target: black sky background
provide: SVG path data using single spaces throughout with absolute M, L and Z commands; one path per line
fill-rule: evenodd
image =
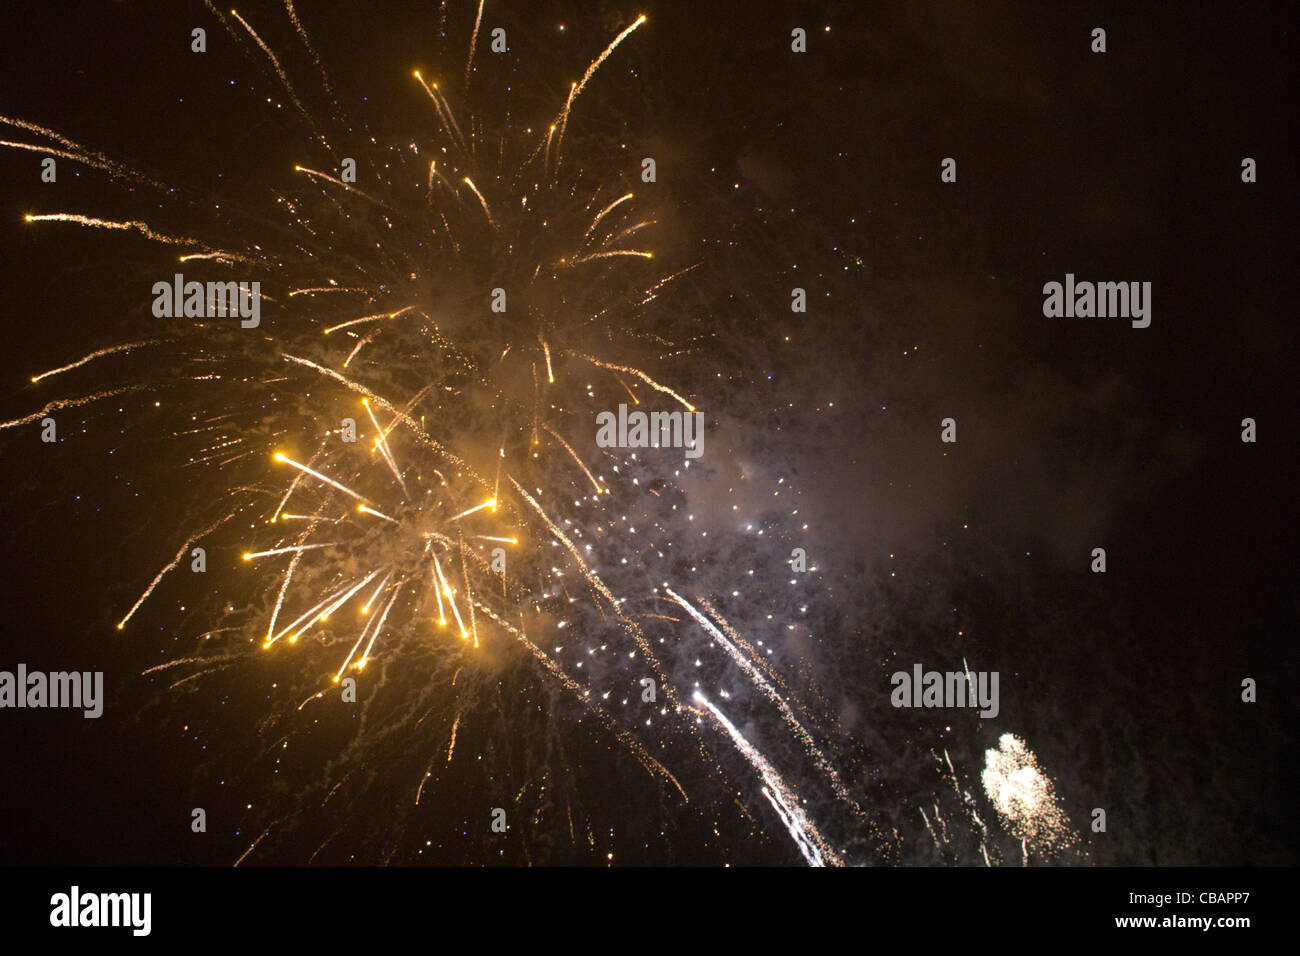
M 844 600 L 843 638 L 869 630 L 851 593 L 902 569 L 910 584 L 897 593 L 899 629 L 925 629 L 954 595 L 983 627 L 987 659 L 1029 676 L 1003 718 L 1060 775 L 1077 815 L 1092 806 L 1121 807 L 1098 863 L 1294 863 L 1294 385 L 1294 25 L 1286 5 L 797 4 L 529 3 L 526 13 L 489 3 L 483 26 L 506 26 L 528 81 L 554 84 L 556 99 L 606 39 L 643 10 L 651 19 L 607 66 L 615 92 L 592 100 L 589 122 L 626 123 L 636 156 L 655 155 L 666 194 L 675 198 L 676 253 L 710 252 L 710 270 L 687 295 L 711 306 L 730 394 L 757 422 L 738 439 L 795 467 Z M 200 4 L 16 3 L 1 12 L 0 113 L 46 124 L 92 147 L 204 188 L 277 177 L 257 168 L 270 155 L 295 160 L 275 126 L 236 108 L 251 71 Z M 123 650 L 112 623 L 158 564 L 158 541 L 132 530 L 143 507 L 155 527 L 182 523 L 181 495 L 140 501 L 125 468 L 67 442 L 50 450 L 32 426 L 0 435 L 7 626 L 0 667 L 102 669 L 126 682 L 163 643 Z M 136 686 L 130 723 L 10 710 L 0 715 L 0 863 L 229 862 L 247 840 L 186 841 L 194 753 L 177 751 Z M 28 414 L 49 397 L 25 386 L 31 374 L 132 335 L 140 316 L 101 305 L 124 302 L 131 273 L 153 269 L 152 249 L 89 230 L 25 227 L 23 212 L 65 209 L 113 215 L 131 204 L 64 162 L 56 185 L 41 184 L 36 154 L 1 151 L 0 223 L 6 340 L 0 378 L 0 415 Z M 435 4 L 302 4 L 299 13 L 354 111 L 400 122 L 411 106 L 410 68 L 437 62 Z M 1120 320 L 1043 318 L 1041 284 L 1069 272 L 1083 279 L 1152 281 L 1153 324 L 1141 331 Z M 740 862 L 797 863 L 788 847 L 760 845 Z M 192 25 L 209 29 L 209 53 L 199 60 L 187 48 Z M 279 4 L 248 5 L 252 23 L 280 22 Z M 809 314 L 790 316 L 789 288 L 809 289 Z M 958 419 L 959 444 L 939 445 L 939 419 Z M 1106 546 L 1110 571 L 1088 574 L 1088 553 Z M 791 27 L 808 29 L 809 53 L 789 53 Z M 1238 702 L 1244 676 L 1260 681 L 1258 704 Z M 1109 53 L 1088 52 L 1092 27 L 1107 28 Z M 940 184 L 939 161 L 957 158 L 958 183 Z M 1257 159 L 1260 182 L 1240 183 L 1242 157 Z M 1245 416 L 1260 422 L 1257 445 L 1238 440 Z

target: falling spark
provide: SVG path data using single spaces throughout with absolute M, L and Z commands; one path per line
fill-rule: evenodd
M 335 325 L 324 330 L 324 335 L 362 323 L 384 319 L 393 319 L 413 310 L 414 306 L 408 306 L 396 311 L 376 313 L 364 316 Z
M 90 353 L 75 362 L 47 371 L 31 378 L 31 383 L 37 383 L 44 379 L 82 366 L 101 357 L 145 347 L 156 344 L 166 340 L 158 339 L 150 339 L 104 348 Z
M 473 62 L 479 29 L 481 22 L 484 3 L 484 0 L 479 0 L 475 21 L 471 36 L 465 74 L 465 82 L 468 87 L 468 85 Z
M 618 206 L 629 199 L 633 198 L 633 193 L 629 192 L 609 204 L 600 211 L 588 228 L 583 237 L 584 244 L 605 216 Z
M 688 410 L 692 412 L 696 411 L 695 407 L 672 389 L 657 382 L 648 375 L 640 370 L 633 368 L 616 365 L 598 360 L 591 356 L 576 352 L 569 353 L 594 365 L 608 370 L 626 373 L 641 379 L 653 388 L 674 398 Z
M 381 202 L 355 186 L 323 172 L 295 164 L 294 170 L 330 183 L 362 197 L 376 205 L 383 205 Z
M 152 593 L 166 574 L 177 566 L 186 555 L 187 551 L 193 543 L 211 532 L 234 516 L 237 511 L 232 511 L 209 526 L 186 539 L 171 562 L 162 568 L 123 618 L 117 623 L 117 629 L 122 630 L 131 618 Z
M 317 127 L 310 114 L 303 105 L 274 53 L 254 30 L 235 10 L 231 10 L 231 14 L 248 32 L 266 56 L 299 112 L 311 127 L 322 144 L 332 153 L 333 149 Z
M 597 495 L 602 494 L 604 490 L 593 474 L 583 462 L 565 439 L 557 432 L 548 425 L 544 425 L 545 430 L 554 437 L 569 454 L 585 475 L 593 487 Z
M 335 547 L 337 543 L 322 543 L 281 548 L 257 552 L 247 552 L 242 555 L 243 560 L 247 561 L 257 558 L 289 553 L 297 553 L 324 548 Z
M 765 785 L 763 792 L 778 814 L 794 842 L 810 866 L 843 865 L 840 855 L 826 842 L 816 827 L 803 812 L 798 794 L 791 790 L 767 759 L 751 744 L 719 709 L 698 690 L 692 697 L 696 704 L 703 706 L 726 731 L 737 748 L 761 776 Z
M 401 524 L 397 520 L 383 513 L 364 504 L 358 504 L 357 511 L 375 516 L 394 524 Z
M 571 109 L 574 102 L 602 64 L 624 40 L 628 36 L 647 20 L 646 16 L 642 15 L 629 26 L 619 33 L 600 55 L 589 65 L 581 80 L 574 84 L 556 124 L 560 128 L 556 143 L 557 161 L 561 143 Z
M 856 803 L 842 782 L 839 774 L 797 717 L 788 702 L 772 686 L 753 663 L 733 644 L 701 613 L 689 602 L 669 588 L 665 588 L 666 593 L 685 610 L 701 627 L 705 629 L 751 680 L 754 685 L 779 709 L 788 727 L 803 744 L 823 772 L 827 774 L 837 795 L 856 809 Z
M 496 224 L 486 200 L 482 194 L 469 177 L 464 177 L 463 182 L 468 185 L 478 199 L 489 222 L 496 229 Z
M 569 264 L 574 265 L 581 264 L 593 260 L 616 257 L 635 257 L 649 259 L 653 258 L 653 252 L 642 250 L 607 250 L 586 254 L 570 261 Z
M 491 508 L 495 510 L 496 504 L 496 499 L 489 499 L 489 500 L 459 513 L 446 520 L 450 523 L 487 508 Z
M 458 726 L 460 721 L 461 714 L 458 712 L 452 726 L 447 756 L 447 762 L 451 761 L 455 746 Z
M 23 217 L 28 222 L 68 222 L 92 228 L 112 230 L 136 230 L 151 240 L 161 243 L 173 245 L 204 245 L 195 239 L 186 237 L 175 237 L 154 232 L 146 222 L 135 220 L 124 221 L 108 220 L 72 213 L 51 213 L 49 214 L 28 214 Z
M 359 669 L 363 669 L 369 658 L 370 652 L 382 631 L 389 612 L 400 593 L 400 589 L 393 594 L 384 609 L 373 631 L 370 641 L 367 645 L 365 650 L 355 666 Z
M 272 457 L 275 461 L 288 464 L 302 472 L 318 479 L 345 493 L 364 504 L 367 500 L 354 491 L 323 474 L 286 456 L 280 452 L 275 452 Z

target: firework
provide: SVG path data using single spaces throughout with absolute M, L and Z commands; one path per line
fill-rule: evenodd
M 254 63 L 269 70 L 299 123 L 304 155 L 265 207 L 177 189 L 41 125 L 0 117 L 31 139 L 0 144 L 72 160 L 156 199 L 158 214 L 129 220 L 61 210 L 28 213 L 29 228 L 79 227 L 147 238 L 175 255 L 174 302 L 143 337 L 98 349 L 31 378 L 34 388 L 57 388 L 111 362 L 131 369 L 116 386 L 47 400 L 40 411 L 0 424 L 13 429 L 57 411 L 129 396 L 164 396 L 179 416 L 165 459 L 192 474 L 202 521 L 163 549 L 160 568 L 120 612 L 117 627 L 127 633 L 199 546 L 238 557 L 230 590 L 241 598 L 201 631 L 205 649 L 143 670 L 177 688 L 266 666 L 283 679 L 259 728 L 263 762 L 314 735 L 343 684 L 358 682 L 360 720 L 314 782 L 284 806 L 247 808 L 239 863 L 265 852 L 268 838 L 322 808 L 364 818 L 368 779 L 396 776 L 409 808 L 427 807 L 444 771 L 494 720 L 516 732 L 525 721 L 546 720 L 554 692 L 564 696 L 570 720 L 594 723 L 678 814 L 734 803 L 739 790 L 810 865 L 846 863 L 818 812 L 870 833 L 876 855 L 892 844 L 854 792 L 816 687 L 789 679 L 770 660 L 771 632 L 797 626 L 747 607 L 743 624 L 709 599 L 713 588 L 696 576 L 705 549 L 686 502 L 691 463 L 594 445 L 595 415 L 627 402 L 697 411 L 701 399 L 674 377 L 688 347 L 674 341 L 659 301 L 701 263 L 655 255 L 657 216 L 599 133 L 577 132 L 583 101 L 602 66 L 646 21 L 642 16 L 619 31 L 547 113 L 497 131 L 470 108 L 480 4 L 459 83 L 410 70 L 420 129 L 385 145 L 348 117 L 292 3 L 285 4 L 295 38 L 317 70 L 320 90 L 291 78 L 290 58 L 261 37 L 251 16 L 208 8 Z M 563 745 L 550 730 L 501 801 L 547 805 L 562 783 Z M 261 313 L 250 325 L 208 315 L 214 288 L 259 290 Z M 738 524 L 738 547 L 780 566 L 781 543 Z M 313 861 L 349 824 L 313 831 Z M 574 794 L 557 799 L 575 845 Z M 725 684 L 745 700 L 724 712 Z M 767 728 L 762 752 L 746 722 Z M 345 156 L 341 142 L 374 146 Z M 202 289 L 190 315 L 189 283 Z

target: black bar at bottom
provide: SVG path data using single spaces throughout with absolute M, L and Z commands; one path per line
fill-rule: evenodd
M 1295 874 L 1285 869 L 867 869 L 817 872 L 791 869 L 258 869 L 13 868 L 0 871 L 0 913 L 7 940 L 62 936 L 93 944 L 99 939 L 267 943 L 418 940 L 478 938 L 494 947 L 513 939 L 530 944 L 557 932 L 574 944 L 635 944 L 682 945 L 772 943 L 771 932 L 864 943 L 886 932 L 922 944 L 1029 944 L 1031 939 L 1099 938 L 1185 941 L 1193 935 L 1230 945 L 1259 930 L 1276 933 L 1290 922 L 1282 915 Z

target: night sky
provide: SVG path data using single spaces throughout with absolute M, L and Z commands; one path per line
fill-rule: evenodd
M 574 105 L 564 160 L 608 186 L 586 217 L 629 190 L 653 224 L 622 244 L 655 249 L 653 264 L 599 265 L 562 297 L 528 301 L 558 315 L 627 290 L 622 275 L 664 275 L 693 265 L 628 326 L 654 377 L 689 395 L 709 422 L 698 468 L 644 455 L 634 467 L 597 449 L 590 413 L 628 399 L 608 369 L 564 397 L 569 443 L 617 492 L 600 553 L 617 594 L 678 593 L 712 604 L 752 642 L 851 796 L 846 801 L 759 688 L 678 605 L 643 623 L 684 703 L 697 680 L 776 769 L 846 864 L 1278 865 L 1295 863 L 1294 392 L 1292 97 L 1296 87 L 1293 19 L 1283 5 L 799 3 L 486 3 L 467 98 L 463 76 L 476 5 L 449 3 L 442 37 L 436 2 L 302 3 L 296 9 L 352 127 L 339 135 L 315 66 L 278 2 L 239 5 L 345 155 L 391 157 L 374 144 L 441 143 L 437 114 L 411 73 L 444 78 L 447 100 L 483 143 L 536 141 L 588 64 L 643 12 L 649 19 L 615 50 Z M 0 864 L 801 864 L 806 861 L 762 791 L 761 774 L 705 716 L 599 718 L 500 631 L 453 689 L 449 664 L 395 622 L 393 662 L 365 708 L 321 702 L 314 724 L 293 709 L 322 684 L 321 656 L 257 648 L 280 577 L 247 575 L 237 559 L 254 513 L 212 539 L 205 577 L 182 568 L 122 631 L 115 626 L 186 538 L 218 517 L 229 487 L 271 479 L 265 453 L 224 470 L 190 467 L 189 415 L 225 413 L 229 436 L 308 444 L 345 414 L 331 391 L 273 382 L 272 339 L 301 318 L 268 278 L 263 327 L 241 340 L 231 320 L 205 349 L 250 382 L 157 390 L 54 412 L 61 441 L 42 445 L 38 421 L 0 430 L 5 609 L 0 667 L 105 672 L 106 714 L 0 709 Z M 178 188 L 165 197 L 61 158 L 56 183 L 40 182 L 40 153 L 0 147 L 6 349 L 0 364 L 0 420 L 23 419 L 53 400 L 193 372 L 193 352 L 136 350 L 32 386 L 30 377 L 102 348 L 159 334 L 149 287 L 175 273 L 178 249 L 119 232 L 22 221 L 27 213 L 74 212 L 277 250 L 276 197 L 290 194 L 382 257 L 415 233 L 381 227 L 292 172 L 295 162 L 335 173 L 246 32 L 237 40 L 202 3 L 14 3 L 3 9 L 0 116 L 39 124 Z M 980 779 L 1005 733 L 1024 741 L 1056 794 L 1069 839 L 1025 851 Z M 583 685 L 639 699 L 641 669 L 612 660 L 575 670 L 582 642 L 639 654 L 605 602 L 569 572 L 576 606 L 560 661 Z M 999 715 L 894 708 L 889 675 L 902 668 L 963 669 L 1001 674 Z M 1150 328 L 1116 318 L 1045 318 L 1042 286 L 1065 278 L 1152 283 Z M 468 239 L 454 264 L 418 286 L 431 315 L 488 292 L 513 250 Z M 475 462 L 492 449 L 468 384 L 449 378 L 465 408 L 429 418 Z M 547 556 L 525 575 L 539 633 L 563 616 L 544 569 L 565 559 L 531 513 L 532 543 Z M 380 381 L 405 403 L 434 366 L 401 346 Z M 200 666 L 142 674 L 161 663 L 212 654 L 249 658 L 172 688 Z M 501 371 L 502 395 L 534 396 L 538 358 Z M 692 794 L 689 805 L 621 740 L 630 734 Z M 628 512 L 657 516 L 662 555 L 651 554 Z M 804 547 L 815 573 L 791 587 L 790 548 Z M 164 212 L 168 202 L 231 210 L 231 218 Z M 486 356 L 506 341 L 461 318 Z M 51 144 L 31 131 L 4 125 L 0 140 Z M 550 474 L 584 484 L 562 448 Z M 506 29 L 508 53 L 489 51 L 492 28 Z M 191 808 L 207 810 L 207 833 L 191 833 Z M 192 28 L 207 30 L 207 53 L 190 52 Z M 488 829 L 496 806 L 511 820 L 505 835 Z M 656 158 L 656 182 L 641 182 L 641 158 Z M 1242 183 L 1242 158 L 1256 160 L 1259 181 Z M 807 53 L 791 52 L 793 28 L 807 30 Z M 957 182 L 940 181 L 943 158 L 956 158 Z M 1106 549 L 1106 574 L 1089 571 L 1095 547 Z M 958 441 L 940 442 L 941 420 L 953 418 Z M 1091 52 L 1093 28 L 1106 29 L 1106 53 Z M 794 287 L 806 290 L 807 312 L 790 311 Z M 1257 421 L 1257 441 L 1242 442 L 1242 418 Z M 1257 702 L 1242 702 L 1242 679 L 1257 681 Z

